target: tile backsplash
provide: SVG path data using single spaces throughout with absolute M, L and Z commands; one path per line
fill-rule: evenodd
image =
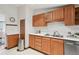
M 45 33 L 53 34 L 54 31 L 57 31 L 62 35 L 66 36 L 68 32 L 74 33 L 75 32 L 79 32 L 79 25 L 70 26 L 66 26 L 65 27 L 64 22 L 55 22 L 51 23 L 48 23 L 47 27 L 35 27 L 34 29 L 34 33 L 36 30 L 40 30 L 42 32 L 40 33 L 47 34 Z

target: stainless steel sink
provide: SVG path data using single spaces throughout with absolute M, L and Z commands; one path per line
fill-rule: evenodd
M 78 38 L 79 40 L 79 36 L 75 35 L 70 35 L 66 37 L 73 38 Z
M 45 36 L 49 36 L 56 37 L 64 37 L 61 35 L 55 35 L 45 34 Z

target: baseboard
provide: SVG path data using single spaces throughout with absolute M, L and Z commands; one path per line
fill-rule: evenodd
M 9 50 L 10 49 L 17 47 L 17 44 L 16 46 L 8 48 L 9 47 L 5 47 L 5 49 Z
M 23 49 L 26 49 L 31 48 L 29 47 L 25 48 Z
M 21 50 L 17 49 L 17 51 L 21 52 L 29 48 L 30 48 L 39 52 L 44 54 L 45 55 L 49 55 L 45 53 L 35 49 L 31 47 L 26 47 L 28 48 L 24 48 L 24 50 Z M 10 48 L 5 47 L 5 49 L 10 50 L 8 49 L 12 49 Z
M 5 47 L 5 49 L 9 50 L 10 48 Z

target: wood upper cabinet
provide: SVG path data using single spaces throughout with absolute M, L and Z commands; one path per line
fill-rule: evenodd
M 53 11 L 53 16 L 52 14 L 53 18 L 53 21 L 63 21 L 64 19 L 64 8 L 59 8 Z
M 47 26 L 47 24 L 44 17 L 44 14 L 37 14 L 39 15 L 34 15 L 33 18 L 33 26 L 36 27 Z
M 45 13 L 44 17 L 45 17 L 46 22 L 52 22 L 53 17 L 52 16 L 53 11 L 52 13 L 52 11 L 50 12 Z
M 39 50 L 40 51 L 41 51 L 41 47 L 42 41 L 41 36 L 35 36 L 35 49 Z
M 64 41 L 62 40 L 52 38 L 51 41 L 51 55 L 63 55 L 64 53 Z
M 79 7 L 76 7 L 75 10 L 75 24 L 78 25 L 79 25 Z
M 35 48 L 34 43 L 35 45 L 35 37 L 34 39 L 35 36 L 34 35 L 30 35 L 29 38 L 29 43 L 31 48 Z
M 7 44 L 6 48 L 8 48 L 9 49 L 14 47 L 18 45 L 19 38 L 19 34 L 14 34 L 16 35 L 7 35 Z
M 65 25 L 69 25 L 67 26 L 71 25 L 75 25 L 75 6 L 73 5 L 68 5 L 64 7 L 64 21 Z
M 49 54 L 50 54 L 50 45 L 51 47 L 50 42 L 50 38 L 44 37 L 42 37 L 42 52 Z
M 56 9 L 50 12 L 45 13 L 36 15 L 33 16 L 33 26 L 36 27 L 40 27 L 47 26 L 47 23 L 50 22 L 57 22 L 64 21 L 64 23 L 66 26 L 75 25 L 79 25 L 79 7 L 76 7 L 75 9 L 75 5 L 68 5 L 58 8 L 56 8 Z

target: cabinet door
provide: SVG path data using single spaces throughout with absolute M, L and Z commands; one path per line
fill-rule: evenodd
M 53 20 L 52 15 L 53 12 L 47 12 L 49 13 L 45 13 L 45 18 L 46 22 L 52 22 L 52 18 Z
M 64 19 L 64 9 L 63 8 L 59 8 L 57 12 L 58 16 L 57 14 L 58 21 L 63 21 Z
M 47 24 L 44 17 L 44 14 L 41 14 L 33 16 L 33 26 L 36 27 L 46 26 Z
M 30 46 L 31 48 L 35 48 L 34 47 L 35 40 L 33 35 L 30 35 L 29 37 L 30 41 L 29 39 Z
M 35 36 L 35 49 L 39 50 L 40 52 L 41 50 L 41 42 L 42 44 L 41 37 L 39 36 Z
M 64 44 L 63 40 L 55 39 L 51 39 L 51 54 L 54 55 L 63 55 L 64 53 Z
M 9 49 L 14 47 L 18 45 L 19 35 L 20 34 L 17 34 L 13 35 L 7 35 L 7 48 Z
M 63 21 L 64 19 L 64 9 L 63 8 L 59 8 L 53 11 L 53 21 Z
M 50 54 L 50 38 L 42 37 L 42 51 L 45 53 Z
M 64 19 L 65 25 L 74 25 L 75 23 L 75 6 L 73 5 L 67 5 L 69 6 L 65 6 L 64 9 Z

